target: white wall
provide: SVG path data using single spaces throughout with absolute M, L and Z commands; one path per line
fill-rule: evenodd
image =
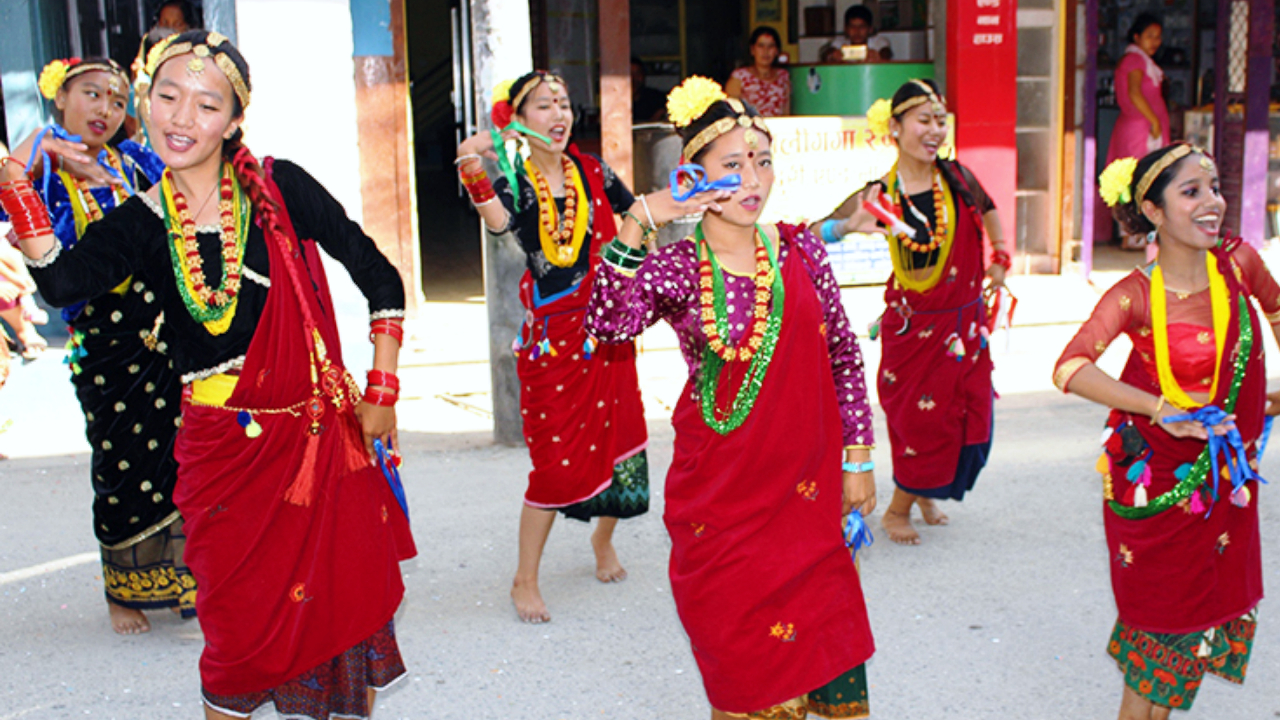
M 236 22 L 240 48 L 249 64 L 253 88 L 252 103 L 246 114 L 246 143 L 260 159 L 268 155 L 298 163 L 319 180 L 345 207 L 348 215 L 358 223 L 362 219 L 358 138 L 356 116 L 351 15 L 348 0 L 236 0 Z

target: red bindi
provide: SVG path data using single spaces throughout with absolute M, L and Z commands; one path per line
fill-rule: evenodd
M 755 152 L 753 151 L 749 151 L 748 154 L 749 159 L 754 158 L 755 154 Z

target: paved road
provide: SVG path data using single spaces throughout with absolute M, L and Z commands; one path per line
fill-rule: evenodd
M 952 526 L 924 529 L 924 545 L 905 549 L 881 539 L 863 555 L 864 584 L 879 649 L 869 668 L 874 718 L 1113 718 L 1122 679 L 1103 651 L 1114 614 L 1099 507 L 1100 484 L 1092 469 L 1103 410 L 1050 392 L 1009 395 L 997 404 L 997 441 L 990 465 L 971 500 L 950 507 Z M 410 675 L 378 702 L 379 718 L 647 719 L 708 717 L 699 677 L 669 596 L 660 481 L 650 515 L 621 524 L 617 541 L 631 578 L 615 587 L 595 582 L 586 524 L 559 521 L 548 545 L 542 582 L 555 621 L 542 627 L 518 624 L 505 594 L 515 560 L 515 532 L 527 452 L 490 445 L 487 433 L 404 435 L 409 465 L 406 478 L 421 556 L 404 564 L 408 593 L 396 623 Z M 197 661 L 201 646 L 199 624 L 153 613 L 154 632 L 134 639 L 115 636 L 108 628 L 95 561 L 15 579 L 13 573 L 38 563 L 93 554 L 84 454 L 0 462 L 0 629 L 0 718 L 198 718 Z M 1238 720 L 1280 717 L 1280 630 L 1264 601 L 1261 627 L 1246 686 L 1207 681 L 1192 717 Z M 1280 557 L 1280 509 L 1271 488 L 1261 494 L 1267 579 L 1274 588 Z M 671 431 L 664 422 L 654 422 L 651 456 L 655 478 L 660 479 L 670 461 Z M 1280 461 L 1274 453 L 1262 464 L 1263 475 L 1280 479 Z M 883 448 L 874 457 L 884 467 L 889 460 Z M 892 489 L 881 480 L 882 504 Z

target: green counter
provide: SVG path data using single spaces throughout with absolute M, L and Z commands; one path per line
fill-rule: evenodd
M 797 116 L 863 116 L 875 100 L 882 98 L 889 99 L 903 83 L 915 78 L 934 78 L 934 65 L 929 63 L 889 62 L 881 63 L 798 65 L 789 67 L 792 90 L 791 114 Z

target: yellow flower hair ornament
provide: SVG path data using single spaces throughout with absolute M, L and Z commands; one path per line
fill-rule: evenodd
M 888 123 L 891 116 L 892 105 L 888 99 L 881 98 L 875 101 L 868 110 L 866 114 L 869 129 L 877 136 L 883 136 L 889 134 L 889 127 Z
M 41 93 L 48 100 L 54 99 L 58 91 L 64 83 L 69 70 L 80 62 L 78 58 L 72 58 L 68 60 L 53 60 L 43 68 L 38 81 L 38 86 Z
M 1138 162 L 1136 158 L 1128 157 L 1115 160 L 1106 167 L 1099 177 L 1099 190 L 1102 197 L 1109 207 L 1114 207 L 1119 204 L 1127 203 L 1132 200 L 1131 189 L 1134 173 Z
M 494 104 L 510 100 L 510 92 L 515 80 L 505 80 L 496 85 L 493 90 L 492 101 Z
M 720 85 L 714 81 L 700 76 L 691 76 L 670 92 L 667 99 L 667 111 L 670 119 L 677 128 L 686 127 L 700 117 L 716 102 L 727 99 L 727 96 Z

